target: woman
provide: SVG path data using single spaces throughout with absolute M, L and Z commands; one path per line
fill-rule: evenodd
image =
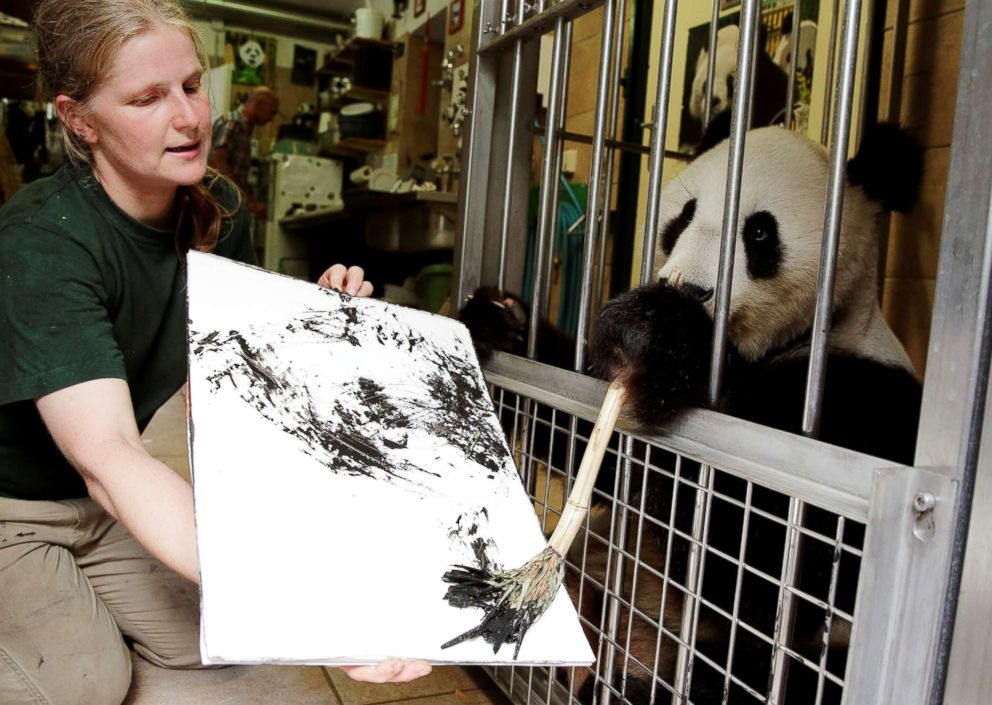
M 174 0 L 42 0 L 36 15 L 41 97 L 55 104 L 72 164 L 22 189 L 0 213 L 0 702 L 105 705 L 120 703 L 130 685 L 129 641 L 144 658 L 165 667 L 198 667 L 197 587 L 198 571 L 191 488 L 143 450 L 140 433 L 155 411 L 184 381 L 185 298 L 183 256 L 188 249 L 207 250 L 243 261 L 253 260 L 242 199 L 226 181 L 206 172 L 210 119 L 208 99 L 201 83 L 205 64 L 196 32 Z M 348 670 L 353 679 L 404 682 L 429 671 L 428 663 L 392 661 Z M 372 293 L 360 269 L 334 265 L 319 282 L 360 296 Z

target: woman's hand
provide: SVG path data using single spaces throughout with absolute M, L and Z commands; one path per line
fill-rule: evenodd
M 364 270 L 359 266 L 346 267 L 341 264 L 335 264 L 325 271 L 318 280 L 318 284 L 323 287 L 337 290 L 350 295 L 366 297 L 371 295 L 373 291 L 372 283 L 364 280 Z
M 398 683 L 407 682 L 426 675 L 432 671 L 429 662 L 421 660 L 411 661 L 404 661 L 400 659 L 389 659 L 373 665 L 349 666 L 338 667 L 354 680 L 373 683 Z

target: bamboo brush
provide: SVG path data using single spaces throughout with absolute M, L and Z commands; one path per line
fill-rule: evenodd
M 564 557 L 586 518 L 599 469 L 626 395 L 626 388 L 615 380 L 608 388 L 579 467 L 575 482 L 559 521 L 545 549 L 521 567 L 494 571 L 484 564 L 481 568 L 457 566 L 444 574 L 443 579 L 451 584 L 444 598 L 454 607 L 481 607 L 485 613 L 480 625 L 443 644 L 444 649 L 478 636 L 493 644 L 495 654 L 505 642 L 516 642 L 515 660 L 527 631 L 551 604 L 564 579 Z

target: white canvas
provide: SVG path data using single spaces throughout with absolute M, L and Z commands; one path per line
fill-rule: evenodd
M 480 624 L 482 610 L 454 608 L 444 601 L 443 574 L 455 564 L 477 565 L 476 548 L 503 569 L 524 564 L 546 545 L 535 512 L 520 482 L 466 330 L 457 321 L 372 300 L 355 298 L 211 255 L 190 252 L 188 265 L 190 400 L 190 446 L 201 576 L 201 652 L 205 663 L 368 663 L 395 656 L 461 664 L 589 664 L 594 659 L 564 587 L 525 637 L 517 660 L 511 643 L 496 652 L 479 638 L 442 650 L 441 644 Z

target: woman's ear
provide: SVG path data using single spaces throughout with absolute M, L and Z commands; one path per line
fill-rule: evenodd
M 96 141 L 96 133 L 80 102 L 61 93 L 54 99 L 55 109 L 60 119 L 66 128 L 84 142 L 93 145 Z

